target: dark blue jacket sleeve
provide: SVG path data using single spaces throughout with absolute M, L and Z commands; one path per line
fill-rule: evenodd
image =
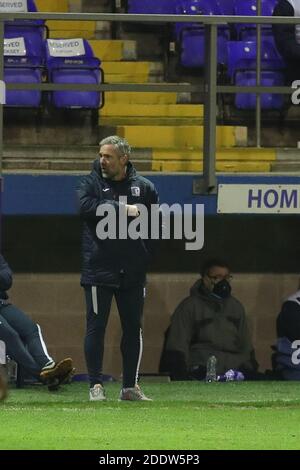
M 113 200 L 101 198 L 97 195 L 93 180 L 90 175 L 82 180 L 79 187 L 77 192 L 79 200 L 79 212 L 82 217 L 86 219 L 96 218 L 96 212 L 99 205 L 104 204 L 110 204 L 114 206 L 117 212 L 119 207 L 119 203 Z

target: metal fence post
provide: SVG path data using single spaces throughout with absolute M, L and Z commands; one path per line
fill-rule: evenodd
M 261 86 L 261 24 L 256 25 L 257 31 L 256 29 L 257 37 L 257 44 L 256 77 L 256 86 Z M 256 147 L 261 148 L 261 95 L 256 93 Z M 261 16 L 261 0 L 257 0 L 257 16 Z
M 193 194 L 211 194 L 216 193 L 217 188 L 217 184 L 215 172 L 216 148 L 217 102 L 217 24 L 206 24 L 204 28 L 205 30 L 205 70 L 204 113 L 204 125 L 203 148 L 203 178 L 194 180 L 193 185 Z

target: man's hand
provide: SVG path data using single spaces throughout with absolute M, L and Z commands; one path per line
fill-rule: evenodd
M 135 217 L 137 217 L 139 215 L 139 211 L 137 206 L 135 205 L 126 205 L 126 208 L 128 216 Z

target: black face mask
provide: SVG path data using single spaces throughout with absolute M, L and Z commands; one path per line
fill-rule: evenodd
M 231 293 L 231 286 L 227 280 L 225 279 L 222 280 L 215 284 L 212 292 L 215 296 L 221 299 L 224 299 L 229 297 Z

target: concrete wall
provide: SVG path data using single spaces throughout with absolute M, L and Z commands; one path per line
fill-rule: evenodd
M 82 290 L 79 285 L 79 274 L 17 274 L 14 280 L 14 285 L 10 293 L 13 303 L 31 315 L 35 321 L 40 324 L 50 353 L 58 359 L 68 356 L 72 356 L 78 373 L 86 372 L 83 354 L 83 342 L 85 326 L 85 308 Z M 298 283 L 298 276 L 294 274 L 276 275 L 235 274 L 233 284 L 234 295 L 245 305 L 259 364 L 262 371 L 270 367 L 271 346 L 276 339 L 275 320 L 280 308 L 281 302 L 288 294 L 296 290 Z M 144 353 L 140 372 L 149 373 L 154 373 L 158 371 L 158 365 L 164 337 L 164 332 L 168 325 L 170 316 L 179 302 L 188 294 L 190 285 L 198 278 L 197 274 L 151 274 L 148 279 L 147 296 L 145 305 L 144 340 Z M 104 372 L 119 377 L 121 370 L 121 359 L 119 350 L 120 334 L 121 334 L 119 320 L 115 305 L 113 305 L 106 338 L 106 344 Z

